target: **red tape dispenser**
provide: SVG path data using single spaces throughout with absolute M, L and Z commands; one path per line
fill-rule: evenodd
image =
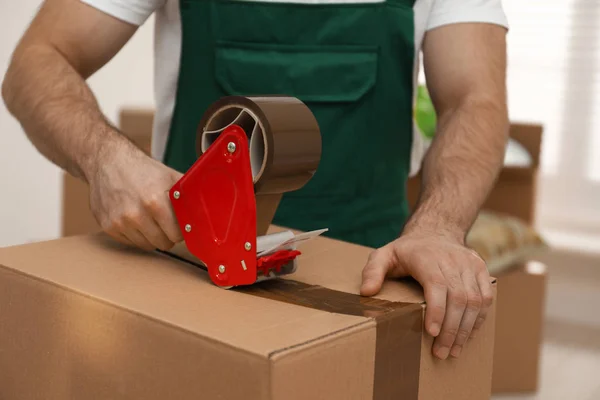
M 209 107 L 198 126 L 196 144 L 198 159 L 169 192 L 172 206 L 188 251 L 205 265 L 211 280 L 219 287 L 229 287 L 247 285 L 295 272 L 297 256 L 301 254 L 296 248 L 298 243 L 321 234 L 325 229 L 296 235 L 291 231 L 267 234 L 282 194 L 301 188 L 312 178 L 320 161 L 321 151 L 321 138 L 316 119 L 305 104 L 296 98 L 283 96 L 255 97 L 228 96 L 221 99 Z

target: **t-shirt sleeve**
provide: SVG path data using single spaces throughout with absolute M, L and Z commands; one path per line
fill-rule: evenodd
M 447 24 L 476 22 L 477 23 L 490 23 L 500 25 L 508 29 L 508 21 L 502 5 L 502 0 L 434 0 L 427 26 L 427 31 Z
M 116 18 L 138 26 L 142 25 L 150 16 L 153 12 L 164 4 L 165 0 L 80 0 L 80 1 Z

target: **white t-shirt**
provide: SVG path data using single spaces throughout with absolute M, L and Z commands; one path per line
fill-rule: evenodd
M 135 25 L 142 25 L 155 12 L 155 101 L 156 109 L 152 141 L 152 156 L 161 160 L 165 150 L 173 112 L 178 79 L 181 44 L 181 25 L 179 7 L 179 0 L 80 0 L 110 15 Z M 414 5 L 415 47 L 417 54 L 415 58 L 414 73 L 415 88 L 418 81 L 420 61 L 419 52 L 426 31 L 445 25 L 454 23 L 475 22 L 497 24 L 508 28 L 507 19 L 500 0 L 416 0 Z M 411 163 L 411 175 L 418 171 L 425 149 L 425 144 L 415 124 L 413 131 L 413 145 Z M 382 0 L 256 0 L 261 1 L 287 2 L 316 4 L 323 3 L 361 3 L 376 2 Z

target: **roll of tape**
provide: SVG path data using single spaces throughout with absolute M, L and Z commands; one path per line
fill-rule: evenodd
M 257 203 L 258 235 L 265 234 L 272 220 L 283 193 L 300 189 L 312 178 L 318 167 L 321 157 L 322 146 L 320 130 L 316 119 L 308 107 L 297 98 L 284 96 L 247 97 L 239 96 L 228 96 L 220 99 L 211 105 L 204 114 L 197 128 L 196 149 L 198 156 L 202 155 L 223 131 L 226 127 L 235 124 L 243 128 L 248 136 L 250 153 L 251 167 Z

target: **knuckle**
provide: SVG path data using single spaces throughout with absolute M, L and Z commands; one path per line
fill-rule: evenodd
M 491 307 L 493 303 L 494 298 L 493 297 L 491 294 L 486 294 L 482 297 L 483 307 Z
M 457 275 L 453 275 L 447 279 L 447 284 L 449 288 L 453 291 L 462 291 L 464 294 L 462 279 Z
M 105 221 L 105 226 L 106 226 L 105 230 L 111 232 L 115 232 L 115 233 L 124 231 L 125 225 L 124 221 L 120 218 L 112 218 Z
M 161 212 L 162 210 L 162 204 L 160 196 L 156 194 L 153 194 L 144 199 L 144 200 L 143 204 L 145 209 L 153 213 L 153 214 L 157 214 Z
M 469 338 L 470 334 L 470 332 L 464 329 L 459 329 L 457 334 L 456 337 L 456 341 L 459 343 L 464 343 Z
M 436 304 L 431 304 L 427 306 L 434 311 L 438 312 L 441 316 L 445 312 L 446 308 L 443 304 L 439 303 L 434 303 Z
M 99 222 L 99 224 L 102 230 L 106 232 L 110 232 L 112 227 L 111 220 L 107 218 L 103 218 L 98 220 Z
M 424 286 L 430 290 L 439 291 L 447 291 L 449 286 L 447 281 L 444 276 L 440 273 L 433 272 L 425 276 L 425 282 Z
M 432 288 L 437 289 L 447 289 L 448 285 L 448 284 L 444 277 L 440 274 L 432 276 L 429 280 L 429 284 Z
M 460 289 L 455 289 L 450 291 L 449 296 L 450 301 L 457 305 L 461 307 L 466 307 L 468 302 L 468 298 L 465 291 Z
M 135 226 L 139 226 L 142 220 L 142 214 L 140 210 L 136 208 L 131 208 L 124 212 L 121 216 L 121 220 L 122 220 L 124 224 L 130 224 Z
M 479 309 L 482 307 L 483 301 L 481 295 L 478 293 L 471 293 L 468 295 L 467 302 L 467 308 L 472 309 Z
M 443 335 L 451 341 L 455 338 L 456 338 L 459 332 L 457 328 L 453 328 L 446 328 Z

